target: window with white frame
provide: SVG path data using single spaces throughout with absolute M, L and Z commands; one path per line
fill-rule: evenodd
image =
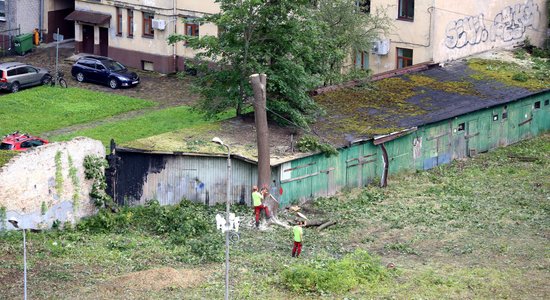
M 6 9 L 5 0 L 0 0 L 0 21 L 6 21 Z

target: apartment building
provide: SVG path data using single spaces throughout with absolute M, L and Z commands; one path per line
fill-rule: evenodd
M 185 60 L 194 57 L 194 51 L 188 48 L 181 42 L 176 45 L 169 45 L 167 40 L 170 35 L 175 33 L 201 36 L 217 34 L 217 28 L 212 24 L 198 24 L 195 19 L 202 16 L 219 12 L 219 5 L 213 0 L 132 0 L 118 1 L 96 0 L 76 0 L 75 5 L 75 11 L 69 15 L 66 19 L 74 21 L 76 47 L 76 51 L 80 53 L 90 53 L 112 57 L 131 67 L 163 73 L 169 73 L 184 70 Z
M 353 61 L 356 68 L 369 68 L 376 74 L 428 62 L 439 63 L 457 59 L 493 49 L 513 47 L 523 43 L 527 37 L 535 45 L 542 46 L 547 36 L 548 25 L 547 0 L 464 0 L 460 1 L 438 0 L 372 0 L 369 7 L 372 12 L 383 8 L 393 21 L 393 27 L 387 36 L 381 36 L 372 48 L 356 54 Z
M 5 36 L 12 36 L 21 33 L 30 33 L 38 28 L 42 34 L 42 40 L 48 42 L 53 40 L 53 35 L 59 27 L 60 34 L 63 34 L 65 38 L 74 38 L 74 27 L 72 22 L 63 19 L 74 10 L 74 0 L 0 0 L 0 35 Z

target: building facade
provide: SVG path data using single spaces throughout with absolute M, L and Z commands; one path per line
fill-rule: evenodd
M 211 24 L 198 24 L 195 19 L 202 16 L 219 12 L 219 7 L 214 0 L 141 0 L 112 1 L 100 0 L 76 0 L 75 5 L 75 11 L 66 18 L 75 22 L 74 26 L 76 46 L 76 51 L 80 53 L 89 53 L 111 57 L 131 67 L 165 73 L 177 72 L 184 69 L 185 60 L 194 57 L 194 51 L 186 47 L 183 42 L 173 45 L 168 44 L 168 37 L 173 34 L 184 34 L 201 36 L 217 34 L 217 27 Z
M 40 30 L 42 40 L 48 42 L 53 41 L 53 34 L 58 31 L 67 39 L 74 38 L 74 26 L 72 22 L 63 19 L 74 10 L 74 0 L 0 0 L 0 35 L 5 36 L 14 36 L 20 34 L 31 33 L 36 29 Z
M 371 0 L 371 11 L 382 10 L 393 20 L 393 26 L 388 35 L 380 37 L 380 41 L 374 44 L 372 48 L 356 54 L 353 61 L 356 68 L 369 68 L 375 74 L 429 62 L 440 63 L 454 60 L 477 53 L 499 48 L 509 48 L 520 45 L 528 38 L 532 44 L 540 47 L 548 37 L 548 32 L 547 0 L 466 1 L 430 0 Z

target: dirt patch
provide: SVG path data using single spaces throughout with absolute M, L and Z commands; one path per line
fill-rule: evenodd
M 203 270 L 189 269 L 175 270 L 177 269 L 166 267 L 168 268 L 155 269 L 137 272 L 117 277 L 99 285 L 94 288 L 94 294 L 100 295 L 101 299 L 122 299 L 125 295 L 138 293 L 159 291 L 165 289 L 187 288 L 196 286 L 205 280 L 212 272 Z

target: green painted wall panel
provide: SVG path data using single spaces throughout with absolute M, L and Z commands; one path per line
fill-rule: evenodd
M 439 122 L 421 126 L 414 132 L 385 143 L 388 154 L 390 175 L 408 169 L 427 169 L 443 164 L 448 163 L 452 160 L 466 157 L 498 147 L 505 146 L 550 130 L 550 103 L 545 103 L 550 97 L 549 92 L 514 102 L 463 115 Z M 309 198 L 313 196 L 324 196 L 333 194 L 344 187 L 361 187 L 380 177 L 383 171 L 382 150 L 370 141 L 339 149 L 339 155 L 328 158 L 321 154 L 303 158 L 281 165 L 278 170 L 284 193 L 282 206 L 288 205 L 293 200 Z M 540 102 L 540 107 L 535 108 L 535 102 Z M 293 169 L 285 173 L 285 169 Z

